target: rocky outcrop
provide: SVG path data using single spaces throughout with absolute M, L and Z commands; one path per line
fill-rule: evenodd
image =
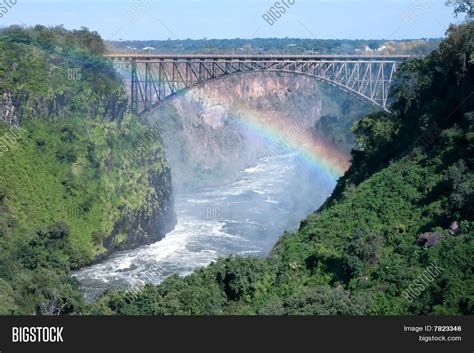
M 461 230 L 460 227 L 459 222 L 455 221 L 453 221 L 450 226 L 449 229 L 449 234 L 453 235 L 457 235 L 459 234 Z
M 417 243 L 419 246 L 430 247 L 434 246 L 439 243 L 443 236 L 443 234 L 438 232 L 428 232 L 420 235 L 419 236 L 417 240 Z
M 6 123 L 11 126 L 15 125 L 16 126 L 20 123 L 16 113 L 17 108 L 14 103 L 14 98 L 11 92 L 4 92 L 0 104 L 0 120 Z
M 99 116 L 115 121 L 121 121 L 127 109 L 128 101 L 126 97 L 119 91 L 105 98 L 96 98 L 90 101 L 86 104 L 79 105 L 74 101 L 74 97 L 67 93 L 56 93 L 50 98 L 39 97 L 31 98 L 26 91 L 15 95 L 10 92 L 5 92 L 0 99 L 0 121 L 6 122 L 10 125 L 18 125 L 23 119 L 28 118 L 34 120 L 43 117 L 61 117 L 71 112 L 79 114 L 85 118 L 95 119 Z

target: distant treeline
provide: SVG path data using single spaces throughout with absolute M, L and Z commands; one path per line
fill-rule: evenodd
M 108 41 L 110 51 L 150 51 L 158 53 L 197 53 L 224 53 L 228 54 L 286 53 L 345 54 L 355 54 L 360 53 L 403 54 L 424 55 L 436 49 L 439 45 L 440 39 L 393 40 L 332 40 L 310 39 L 276 38 L 264 39 L 233 39 L 167 40 L 127 41 Z

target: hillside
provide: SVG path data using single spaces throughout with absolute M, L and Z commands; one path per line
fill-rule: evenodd
M 37 27 L 31 28 L 12 27 L 0 31 L 0 300 L 0 314 L 69 313 L 82 301 L 82 295 L 69 275 L 69 270 L 84 266 L 117 250 L 132 248 L 159 240 L 174 227 L 175 221 L 170 171 L 167 164 L 159 130 L 155 126 L 152 130 L 127 112 L 127 98 L 113 67 L 101 58 L 106 47 L 98 35 L 85 29 L 71 32 L 59 27 L 55 28 Z
M 399 72 L 395 94 L 397 101 L 392 107 L 393 113 L 373 113 L 355 124 L 353 129 L 360 148 L 352 153 L 352 167 L 340 181 L 333 195 L 320 210 L 303 221 L 297 233 L 283 235 L 268 259 L 236 257 L 223 258 L 185 278 L 171 277 L 158 286 L 147 285 L 140 293 L 120 292 L 108 293 L 85 309 L 88 314 L 137 314 L 158 315 L 181 314 L 313 314 L 321 315 L 342 314 L 473 314 L 474 286 L 472 257 L 474 253 L 473 191 L 474 47 L 474 25 L 473 21 L 451 28 L 438 49 L 425 58 L 408 61 Z

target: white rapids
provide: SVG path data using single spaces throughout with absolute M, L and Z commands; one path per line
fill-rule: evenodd
M 335 187 L 336 181 L 324 172 L 302 168 L 295 155 L 290 154 L 277 158 L 267 158 L 260 160 L 258 165 L 242 171 L 236 182 L 217 187 L 198 190 L 190 194 L 177 196 L 175 204 L 178 218 L 178 223 L 175 229 L 159 242 L 129 251 L 118 252 L 103 262 L 77 271 L 73 275 L 79 282 L 88 300 L 93 299 L 108 289 L 124 289 L 148 282 L 158 284 L 173 273 L 183 276 L 190 274 L 196 269 L 207 265 L 218 258 L 227 255 L 266 256 L 285 230 L 293 231 L 298 228 L 299 222 L 321 205 Z

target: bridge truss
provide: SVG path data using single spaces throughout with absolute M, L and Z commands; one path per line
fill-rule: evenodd
M 298 56 L 242 56 L 236 57 L 218 55 L 214 56 L 192 55 L 169 56 L 165 55 L 108 55 L 112 59 L 127 63 L 131 68 L 131 108 L 138 115 L 152 110 L 166 99 L 186 89 L 232 74 L 255 72 L 285 72 L 306 75 L 328 83 L 354 95 L 361 97 L 386 110 L 393 77 L 399 63 L 408 58 L 408 56 Z

